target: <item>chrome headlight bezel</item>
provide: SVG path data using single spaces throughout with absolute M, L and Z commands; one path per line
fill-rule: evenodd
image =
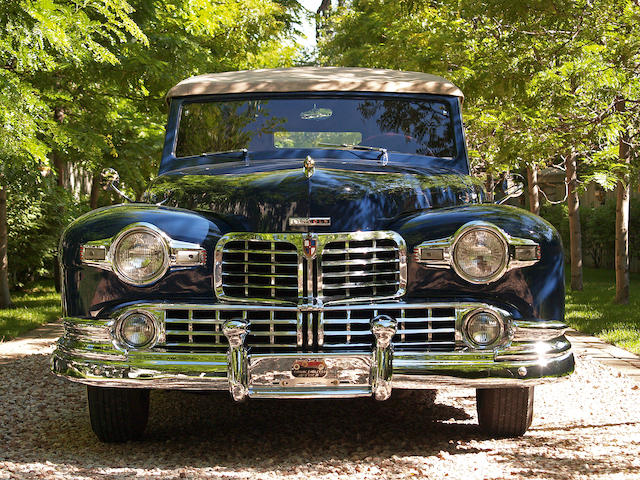
M 470 347 L 476 350 L 490 350 L 502 345 L 509 341 L 509 327 L 505 322 L 505 318 L 497 312 L 487 308 L 476 308 L 465 314 L 462 324 L 462 333 L 464 342 Z M 475 341 L 472 335 L 469 331 L 469 325 L 474 318 L 481 314 L 489 315 L 495 318 L 498 324 L 499 328 L 498 334 L 494 340 L 490 342 L 482 344 Z
M 497 281 L 503 277 L 505 273 L 513 269 L 527 267 L 538 263 L 541 258 L 541 249 L 538 243 L 530 239 L 511 236 L 499 227 L 491 223 L 483 221 L 472 221 L 463 225 L 450 237 L 434 240 L 425 241 L 416 246 L 414 250 L 414 261 L 429 268 L 453 269 L 460 278 L 472 284 L 484 285 Z M 483 277 L 474 276 L 466 273 L 455 260 L 455 250 L 463 236 L 473 230 L 484 230 L 496 235 L 502 244 L 503 258 L 500 266 L 493 274 Z
M 454 271 L 463 279 L 474 284 L 481 284 L 490 283 L 502 277 L 507 270 L 509 261 L 509 244 L 507 239 L 501 229 L 491 224 L 488 223 L 484 224 L 473 224 L 465 226 L 456 232 L 451 249 L 451 264 Z M 465 271 L 459 264 L 456 258 L 457 249 L 462 248 L 460 245 L 461 240 L 467 235 L 478 231 L 484 231 L 496 237 L 501 244 L 500 252 L 502 256 L 498 266 L 492 274 L 485 276 L 474 276 Z
M 144 309 L 137 308 L 126 312 L 118 317 L 112 325 L 111 333 L 115 346 L 120 349 L 128 351 L 133 350 L 145 350 L 155 347 L 164 336 L 162 328 L 158 318 L 151 312 Z M 127 340 L 123 332 L 125 321 L 135 315 L 140 315 L 146 318 L 149 323 L 153 326 L 154 331 L 149 341 L 144 344 L 139 345 L 135 345 Z
M 136 222 L 122 228 L 114 237 L 101 240 L 90 241 L 80 246 L 80 260 L 82 264 L 113 272 L 123 283 L 138 287 L 144 287 L 152 285 L 164 277 L 169 270 L 206 266 L 208 257 L 206 249 L 202 245 L 172 239 L 162 230 L 154 225 L 144 222 Z M 161 244 L 163 258 L 160 269 L 143 281 L 129 277 L 120 267 L 117 263 L 116 254 L 121 242 L 129 235 L 141 231 L 153 235 Z
M 130 285 L 137 286 L 146 286 L 154 283 L 164 276 L 169 269 L 170 253 L 170 240 L 161 230 L 154 226 L 149 224 L 133 224 L 123 229 L 115 238 L 110 249 L 112 267 L 113 271 L 120 280 Z M 159 269 L 144 279 L 134 279 L 124 273 L 122 267 L 117 260 L 118 256 L 118 250 L 121 246 L 122 242 L 128 237 L 137 233 L 145 233 L 154 237 L 160 244 L 163 257 L 161 265 Z

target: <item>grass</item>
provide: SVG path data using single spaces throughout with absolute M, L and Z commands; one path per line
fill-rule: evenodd
M 640 297 L 637 293 L 640 286 L 640 274 L 630 274 L 630 300 L 628 305 L 619 305 L 614 303 L 615 293 L 615 274 L 614 270 L 596 269 L 584 269 L 583 275 L 584 291 L 571 291 L 569 287 L 569 281 L 567 276 L 566 315 L 566 322 L 579 331 L 595 335 L 608 342 L 640 355 Z
M 61 313 L 60 300 L 60 295 L 56 292 L 52 281 L 36 282 L 22 291 L 12 293 L 12 300 L 15 308 L 0 310 L 0 342 L 10 340 L 23 333 L 33 329 L 45 323 L 57 320 Z
M 615 274 L 613 270 L 595 269 L 584 269 L 584 291 L 570 291 L 567 275 L 566 320 L 571 326 L 580 331 L 598 336 L 604 340 L 640 355 L 640 296 L 636 293 L 640 287 L 640 274 L 631 274 L 631 296 L 629 305 L 618 305 L 613 302 L 615 295 Z M 24 290 L 13 294 L 14 308 L 0 311 L 0 341 L 9 340 L 40 325 L 57 319 L 60 314 L 60 301 L 52 282 L 39 282 Z

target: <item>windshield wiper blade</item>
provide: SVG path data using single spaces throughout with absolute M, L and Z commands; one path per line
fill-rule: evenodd
M 318 146 L 321 147 L 326 147 L 343 150 L 351 150 L 372 151 L 380 153 L 376 160 L 381 161 L 382 166 L 386 166 L 389 160 L 387 148 L 362 145 L 346 144 L 337 144 L 319 143 Z
M 224 151 L 212 152 L 206 152 L 199 155 L 202 157 L 210 157 L 214 158 L 219 156 L 223 156 L 227 154 L 238 154 L 238 153 L 242 154 L 242 160 L 244 160 L 246 166 L 250 165 L 248 148 L 243 148 L 241 149 Z

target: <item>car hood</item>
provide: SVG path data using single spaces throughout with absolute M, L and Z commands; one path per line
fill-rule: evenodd
M 396 165 L 383 166 L 372 162 L 358 162 L 328 161 L 317 162 L 312 174 L 308 177 L 300 161 L 285 160 L 247 166 L 239 163 L 193 167 L 158 176 L 145 195 L 150 202 L 192 210 L 227 223 L 225 230 L 273 232 L 288 231 L 345 231 L 382 229 L 403 215 L 420 210 L 483 202 L 484 190 L 479 180 L 448 169 L 430 169 Z M 331 225 L 320 227 L 289 227 L 291 217 L 331 217 Z

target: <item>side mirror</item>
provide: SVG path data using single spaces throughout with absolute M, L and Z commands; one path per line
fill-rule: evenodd
M 115 169 L 111 168 L 104 168 L 101 173 L 101 184 L 104 190 L 108 190 L 119 185 L 120 178 L 118 173 Z
M 101 183 L 104 190 L 112 190 L 129 202 L 134 202 L 129 197 L 118 188 L 120 178 L 118 173 L 115 169 L 111 168 L 107 168 L 102 170 L 101 175 Z
M 524 181 L 523 177 L 517 174 L 507 174 L 503 180 L 500 185 L 502 193 L 504 196 L 494 203 L 500 204 L 504 204 L 509 199 L 521 196 L 524 192 Z

